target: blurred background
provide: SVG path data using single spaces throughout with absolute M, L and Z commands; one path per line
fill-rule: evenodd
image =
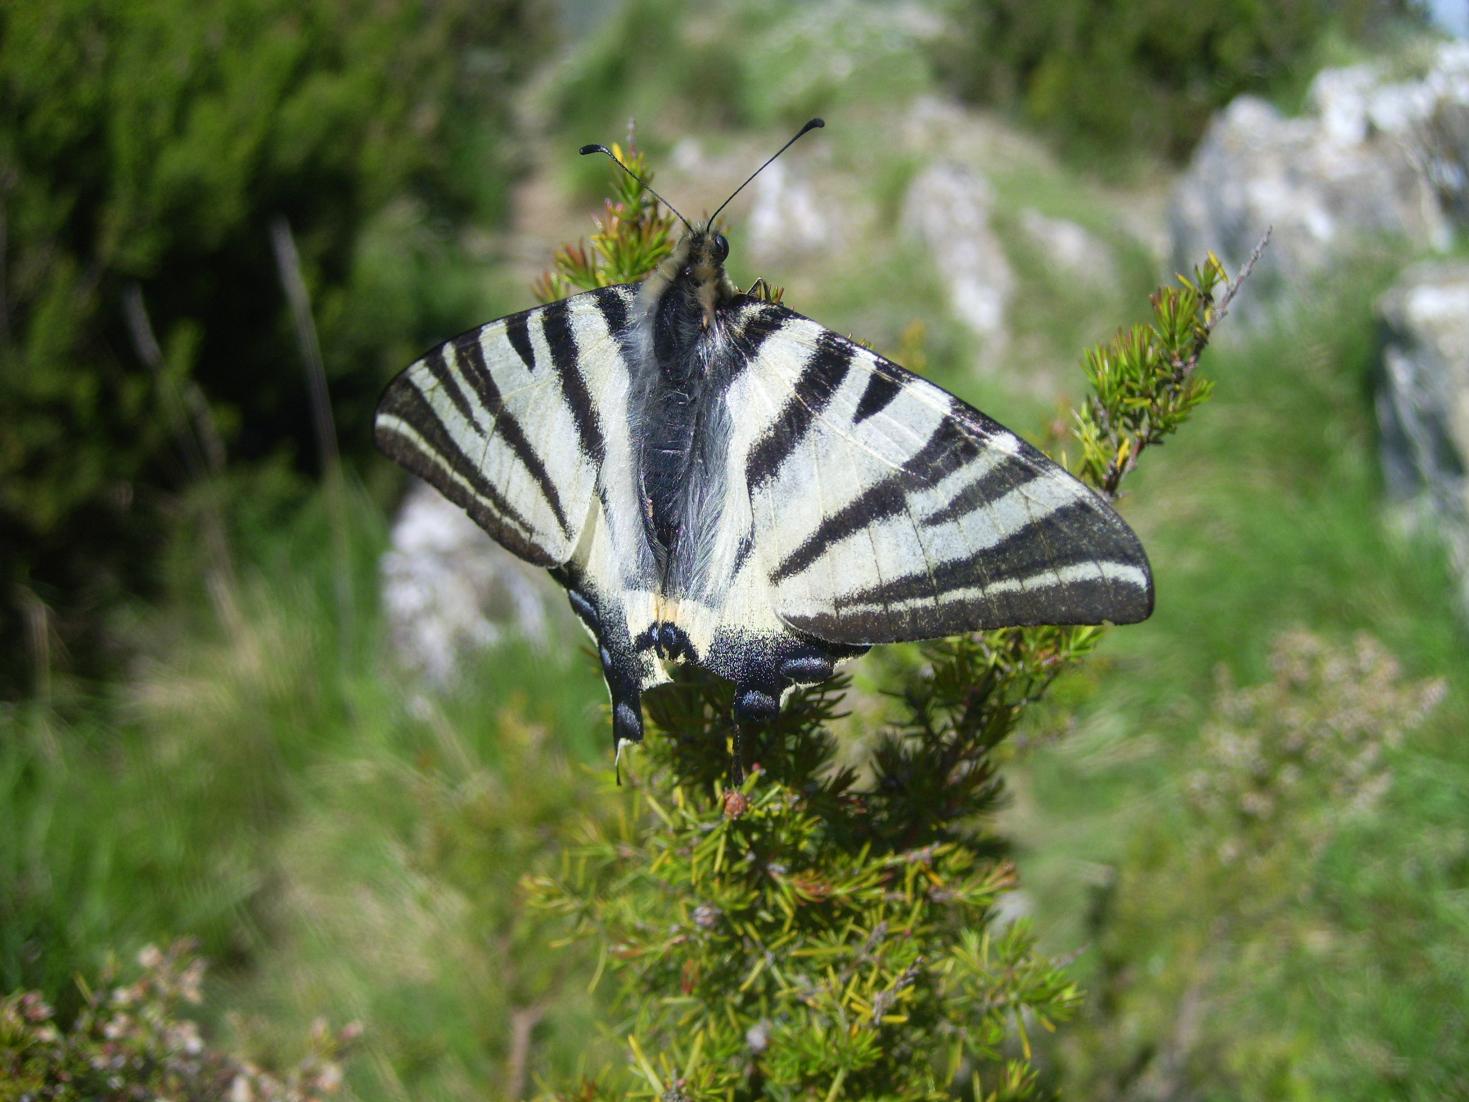
M 557 245 L 588 235 L 608 184 L 607 162 L 575 155 L 583 142 L 634 141 L 684 214 L 707 212 L 811 114 L 827 120 L 727 211 L 733 279 L 784 285 L 787 304 L 935 379 L 1036 441 L 1062 448 L 1084 348 L 1147 314 L 1147 294 L 1216 251 L 1233 273 L 1269 226 L 1274 238 L 1204 363 L 1218 391 L 1183 433 L 1144 465 L 1121 506 L 1151 552 L 1158 611 L 1060 684 L 1009 752 L 1006 823 L 1023 886 L 1012 899 L 1089 994 L 1081 1018 L 1035 1039 L 1050 1087 L 1078 1098 L 1469 1098 L 1469 491 L 1469 43 L 1469 4 L 1376 0 L 717 3 L 455 0 L 418 4 L 45 0 L 0 10 L 0 993 L 37 988 L 64 1013 L 80 1002 L 75 977 L 181 935 L 195 939 L 212 972 L 202 1018 L 212 1038 L 268 1062 L 295 1059 L 316 1017 L 365 1027 L 345 1088 L 362 1099 L 519 1097 L 616 1053 L 596 1032 L 595 947 L 558 948 L 516 905 L 515 883 L 573 846 L 565 809 L 600 804 L 615 816 L 601 678 L 556 589 L 371 450 L 370 413 L 385 382 L 431 343 L 525 306 Z M 882 717 L 883 657 L 861 663 L 852 707 L 863 723 Z

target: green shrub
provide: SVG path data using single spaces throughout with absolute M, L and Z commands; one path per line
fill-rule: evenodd
M 246 1060 L 208 1045 L 195 1022 L 181 1015 L 185 1005 L 202 1003 L 203 964 L 178 943 L 165 952 L 150 945 L 138 955 L 139 975 L 122 983 L 116 963 L 108 967 L 96 985 L 78 981 L 84 994 L 83 1007 L 69 1026 L 59 1024 L 52 1009 L 37 992 L 18 992 L 0 1000 L 0 1102 L 81 1102 L 94 1099 L 129 1100 L 175 1099 L 184 1102 L 209 1102 L 226 1097 L 254 1102 L 316 1102 L 337 1093 L 343 1080 L 340 1058 L 359 1031 L 355 1025 L 336 1033 L 320 1022 L 313 1026 L 308 1042 L 310 1053 L 283 1076 L 275 1076 Z
M 1177 158 L 1192 148 L 1212 113 L 1239 93 L 1275 91 L 1318 61 L 1323 39 L 1336 34 L 1361 41 L 1414 9 L 1412 0 L 1278 0 L 1272 4 L 1248 0 L 1201 4 L 1180 0 L 959 0 L 952 9 L 957 28 L 942 56 L 942 67 L 956 89 L 971 99 L 1017 107 L 1027 119 L 1053 133 L 1078 156 L 1116 162 L 1121 154 L 1138 148 Z
M 904 685 L 898 719 L 873 722 L 865 745 L 841 761 L 833 732 L 848 686 L 841 680 L 793 692 L 753 752 L 759 764 L 740 788 L 726 787 L 732 686 L 694 671 L 648 697 L 649 738 L 627 768 L 635 800 L 618 822 L 588 814 L 559 875 L 531 874 L 522 881 L 530 903 L 566 923 L 569 943 L 596 945 L 615 987 L 608 1031 L 627 1053 L 622 1066 L 592 1068 L 559 1099 L 947 1098 L 957 1089 L 977 1099 L 1031 1099 L 1040 1093 L 1029 1034 L 1071 1016 L 1081 997 L 1060 963 L 1039 953 L 1029 924 L 1004 918 L 1000 900 L 1018 881 L 992 820 L 1004 797 L 995 756 L 1020 719 L 1060 673 L 1096 648 L 1102 628 L 1041 628 L 987 632 L 928 645 Z M 1213 257 L 1191 278 L 1154 296 L 1152 322 L 1120 333 L 1084 361 L 1091 394 L 1074 416 L 1075 472 L 1110 496 L 1147 449 L 1175 432 L 1210 392 L 1195 369 L 1234 292 Z M 549 294 L 637 275 L 632 260 L 667 233 L 667 219 L 637 186 L 619 177 L 593 246 L 564 249 L 542 289 Z
M 1464 832 L 1407 840 L 1414 867 L 1404 868 L 1391 856 L 1401 845 L 1381 821 L 1396 816 L 1394 784 L 1413 770 L 1413 755 L 1402 752 L 1446 694 L 1444 680 L 1407 680 L 1393 654 L 1365 633 L 1343 640 L 1299 630 L 1283 633 L 1271 647 L 1269 681 L 1242 689 L 1223 673 L 1197 747 L 1196 766 L 1184 779 L 1180 817 L 1157 811 L 1099 898 L 1090 923 L 1102 956 L 1097 996 L 1081 1026 L 1063 1044 L 1071 1084 L 1080 1096 L 1278 1098 L 1448 1097 L 1463 1085 L 1463 1013 L 1458 1007 L 1464 965 L 1433 966 L 1434 943 L 1422 936 L 1446 924 L 1428 890 L 1443 870 L 1451 881 L 1462 874 Z M 1363 990 L 1379 990 L 1383 1005 L 1374 1006 Z
M 523 1 L 302 5 L 275 0 L 103 4 L 88 0 L 6 6 L 0 16 L 0 343 L 0 528 L 6 529 L 1 601 L 4 637 L 16 639 L 14 591 L 21 586 L 33 606 L 55 606 L 63 630 L 115 591 L 148 576 L 140 561 L 157 541 L 159 492 L 176 488 L 221 449 L 248 461 L 284 452 L 304 468 L 315 453 L 302 364 L 271 249 L 271 224 L 281 217 L 293 228 L 314 304 L 340 424 L 365 425 L 380 385 L 430 335 L 463 323 L 471 312 L 447 297 L 435 270 L 454 265 L 453 219 L 494 219 L 502 206 L 508 159 L 500 134 L 511 84 L 537 51 L 536 25 Z M 7 646 L 0 692 L 14 684 L 25 651 Z M 364 428 L 344 434 L 348 452 L 367 449 Z

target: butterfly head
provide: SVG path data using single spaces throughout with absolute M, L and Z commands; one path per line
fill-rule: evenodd
M 691 227 L 649 277 L 648 284 L 651 295 L 658 297 L 672 293 L 675 299 L 686 302 L 700 316 L 700 328 L 707 329 L 713 323 L 717 308 L 730 300 L 735 294 L 734 286 L 724 271 L 724 263 L 730 253 L 727 237 L 706 223 L 698 227 Z
M 723 266 L 729 254 L 729 243 L 726 237 L 707 225 L 691 229 L 680 239 L 664 265 L 677 270 L 669 275 L 675 275 L 701 282 L 717 279 L 723 272 Z
M 716 309 L 734 296 L 734 287 L 722 268 L 729 252 L 728 240 L 713 228 L 718 215 L 758 174 L 807 132 L 825 125 L 821 118 L 813 118 L 741 184 L 708 219 L 698 226 L 692 224 L 603 145 L 591 144 L 581 147 L 581 154 L 603 153 L 646 188 L 682 222 L 687 230 L 668 257 L 651 273 L 645 285 L 648 302 L 680 304 L 683 312 L 698 314 L 700 328 L 707 329 L 714 323 Z

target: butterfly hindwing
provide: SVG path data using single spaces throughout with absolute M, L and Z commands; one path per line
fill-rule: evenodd
M 794 630 L 834 644 L 868 644 L 920 639 L 1000 626 L 1141 621 L 1152 611 L 1152 583 L 1140 541 L 1104 500 L 1017 436 L 951 394 L 783 306 L 745 301 L 742 308 L 771 330 L 729 389 L 727 402 L 757 428 L 748 435 L 742 463 L 751 509 L 753 544 L 776 616 Z

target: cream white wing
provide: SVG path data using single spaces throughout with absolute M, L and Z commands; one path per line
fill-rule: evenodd
M 799 314 L 750 299 L 741 327 L 762 334 L 757 348 L 726 391 L 730 411 L 746 428 L 735 440 L 751 506 L 751 553 L 776 615 L 791 628 L 832 644 L 866 644 L 921 639 L 1001 626 L 1139 621 L 1151 612 L 1154 591 L 1147 559 L 1136 536 L 1108 503 L 1018 436 L 949 393 Z
M 374 423 L 375 440 L 383 452 L 436 487 L 507 548 L 535 565 L 554 567 L 570 561 L 598 499 L 600 472 L 610 450 L 624 444 L 629 367 L 624 353 L 638 286 L 608 287 L 503 318 L 460 335 L 428 352 L 389 384 L 379 404 Z

